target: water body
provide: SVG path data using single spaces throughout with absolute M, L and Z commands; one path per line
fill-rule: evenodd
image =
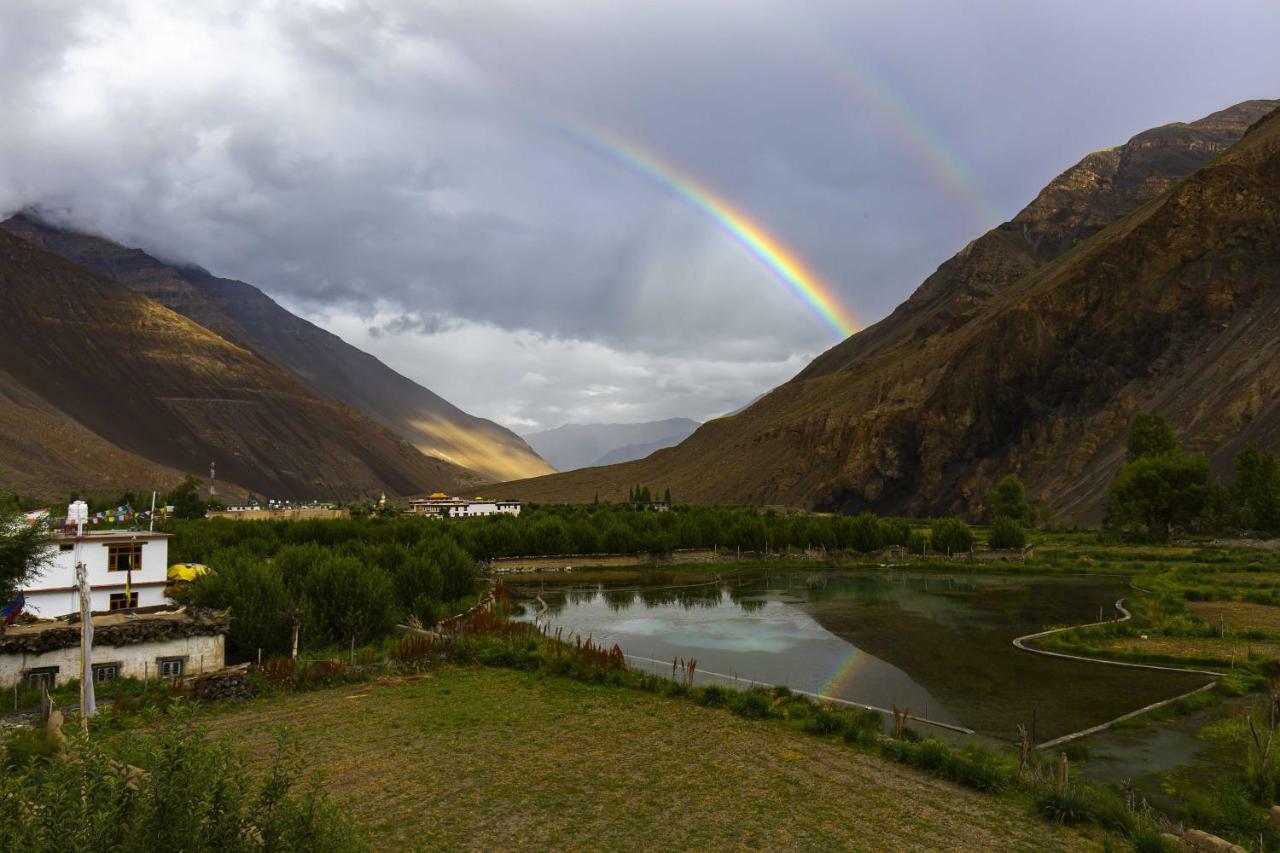
M 1205 677 L 1052 659 L 1019 651 L 1010 644 L 1014 637 L 1051 627 L 1096 620 L 1100 611 L 1112 617 L 1116 600 L 1131 593 L 1119 578 L 915 573 L 888 570 L 818 575 L 785 572 L 682 587 L 660 584 L 614 588 L 599 584 L 510 587 L 515 598 L 529 602 L 527 619 L 539 608 L 531 600 L 539 594 L 549 607 L 544 617 L 554 627 L 624 649 L 636 667 L 670 675 L 673 658 L 696 659 L 700 683 L 777 684 L 875 706 L 909 708 L 913 714 L 969 728 L 992 738 L 1015 741 L 1019 722 L 1033 729 L 1038 742 L 1085 728 L 1205 684 Z

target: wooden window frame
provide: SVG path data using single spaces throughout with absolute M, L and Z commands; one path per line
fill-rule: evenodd
M 103 684 L 121 677 L 122 663 L 118 662 L 111 662 L 109 663 L 97 663 L 91 664 L 91 674 L 95 684 Z M 100 677 L 100 673 L 109 672 L 111 674 L 107 677 Z
M 126 542 L 126 543 L 107 544 L 108 552 L 107 568 L 109 572 L 127 572 L 131 567 L 135 572 L 142 569 L 142 556 L 143 542 Z M 132 567 L 119 565 L 120 559 L 125 553 L 133 554 L 137 558 L 132 561 Z
M 114 611 L 138 608 L 139 594 L 137 590 L 131 590 L 127 603 L 121 603 L 126 595 L 124 592 L 114 592 L 109 594 L 109 611 Z
M 23 672 L 23 679 L 28 688 L 37 689 L 43 688 L 49 690 L 55 689 L 60 670 L 59 666 L 47 666 L 45 667 L 33 667 Z M 47 676 L 47 683 L 41 683 L 45 681 Z
M 180 656 L 156 658 L 156 669 L 160 678 L 176 678 L 186 676 L 186 670 L 187 658 Z M 178 672 L 174 673 L 170 672 L 166 672 L 166 666 L 171 666 L 176 664 L 178 668 Z

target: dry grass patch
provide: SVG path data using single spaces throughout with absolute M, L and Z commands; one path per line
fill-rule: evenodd
M 1243 640 L 1229 640 L 1174 637 L 1153 637 L 1145 640 L 1137 637 L 1116 640 L 1099 644 L 1100 649 L 1128 654 L 1157 655 L 1180 658 L 1197 659 L 1212 658 L 1226 661 L 1234 658 L 1239 661 L 1248 660 L 1251 654 L 1259 654 L 1270 657 L 1280 657 L 1280 642 L 1251 642 Z
M 1221 601 L 1217 602 L 1187 602 L 1186 609 L 1189 614 L 1215 625 L 1225 623 L 1226 627 L 1244 630 L 1253 629 L 1280 633 L 1280 607 L 1246 602 Z
M 982 795 L 831 742 L 794 733 L 777 722 L 749 722 L 722 711 L 626 689 L 608 688 L 502 670 L 448 667 L 426 679 L 373 687 L 357 698 L 349 688 L 266 700 L 214 718 L 213 726 L 235 736 L 251 756 L 265 755 L 279 726 L 293 726 L 312 765 L 327 774 L 326 785 L 372 833 L 379 849 L 652 849 L 773 848 L 884 850 L 1068 850 L 1097 848 L 1086 836 L 1040 822 L 1015 802 Z

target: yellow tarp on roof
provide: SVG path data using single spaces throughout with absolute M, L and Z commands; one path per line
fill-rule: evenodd
M 211 571 L 208 567 L 202 564 L 190 563 L 178 563 L 169 567 L 167 576 L 169 582 L 189 582 L 193 581 L 198 577 Z

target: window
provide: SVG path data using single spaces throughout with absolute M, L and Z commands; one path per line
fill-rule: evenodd
M 105 663 L 103 664 L 92 664 L 92 676 L 94 683 L 99 684 L 111 681 L 119 677 L 121 664 L 119 663 Z
M 26 683 L 28 688 L 50 690 L 55 687 L 59 666 L 35 668 L 26 671 L 25 676 Z
M 60 547 L 60 551 L 65 552 L 74 551 L 74 544 L 70 543 L 61 543 L 59 547 Z
M 157 668 L 161 678 L 174 678 L 181 677 L 185 672 L 185 658 L 161 658 L 157 660 Z
M 124 544 L 114 544 L 108 546 L 108 571 L 123 572 L 130 570 L 140 570 L 142 566 L 142 543 L 126 543 Z
M 119 610 L 138 607 L 138 592 L 134 591 L 127 594 L 122 592 L 116 593 L 111 593 L 109 597 L 109 610 Z

